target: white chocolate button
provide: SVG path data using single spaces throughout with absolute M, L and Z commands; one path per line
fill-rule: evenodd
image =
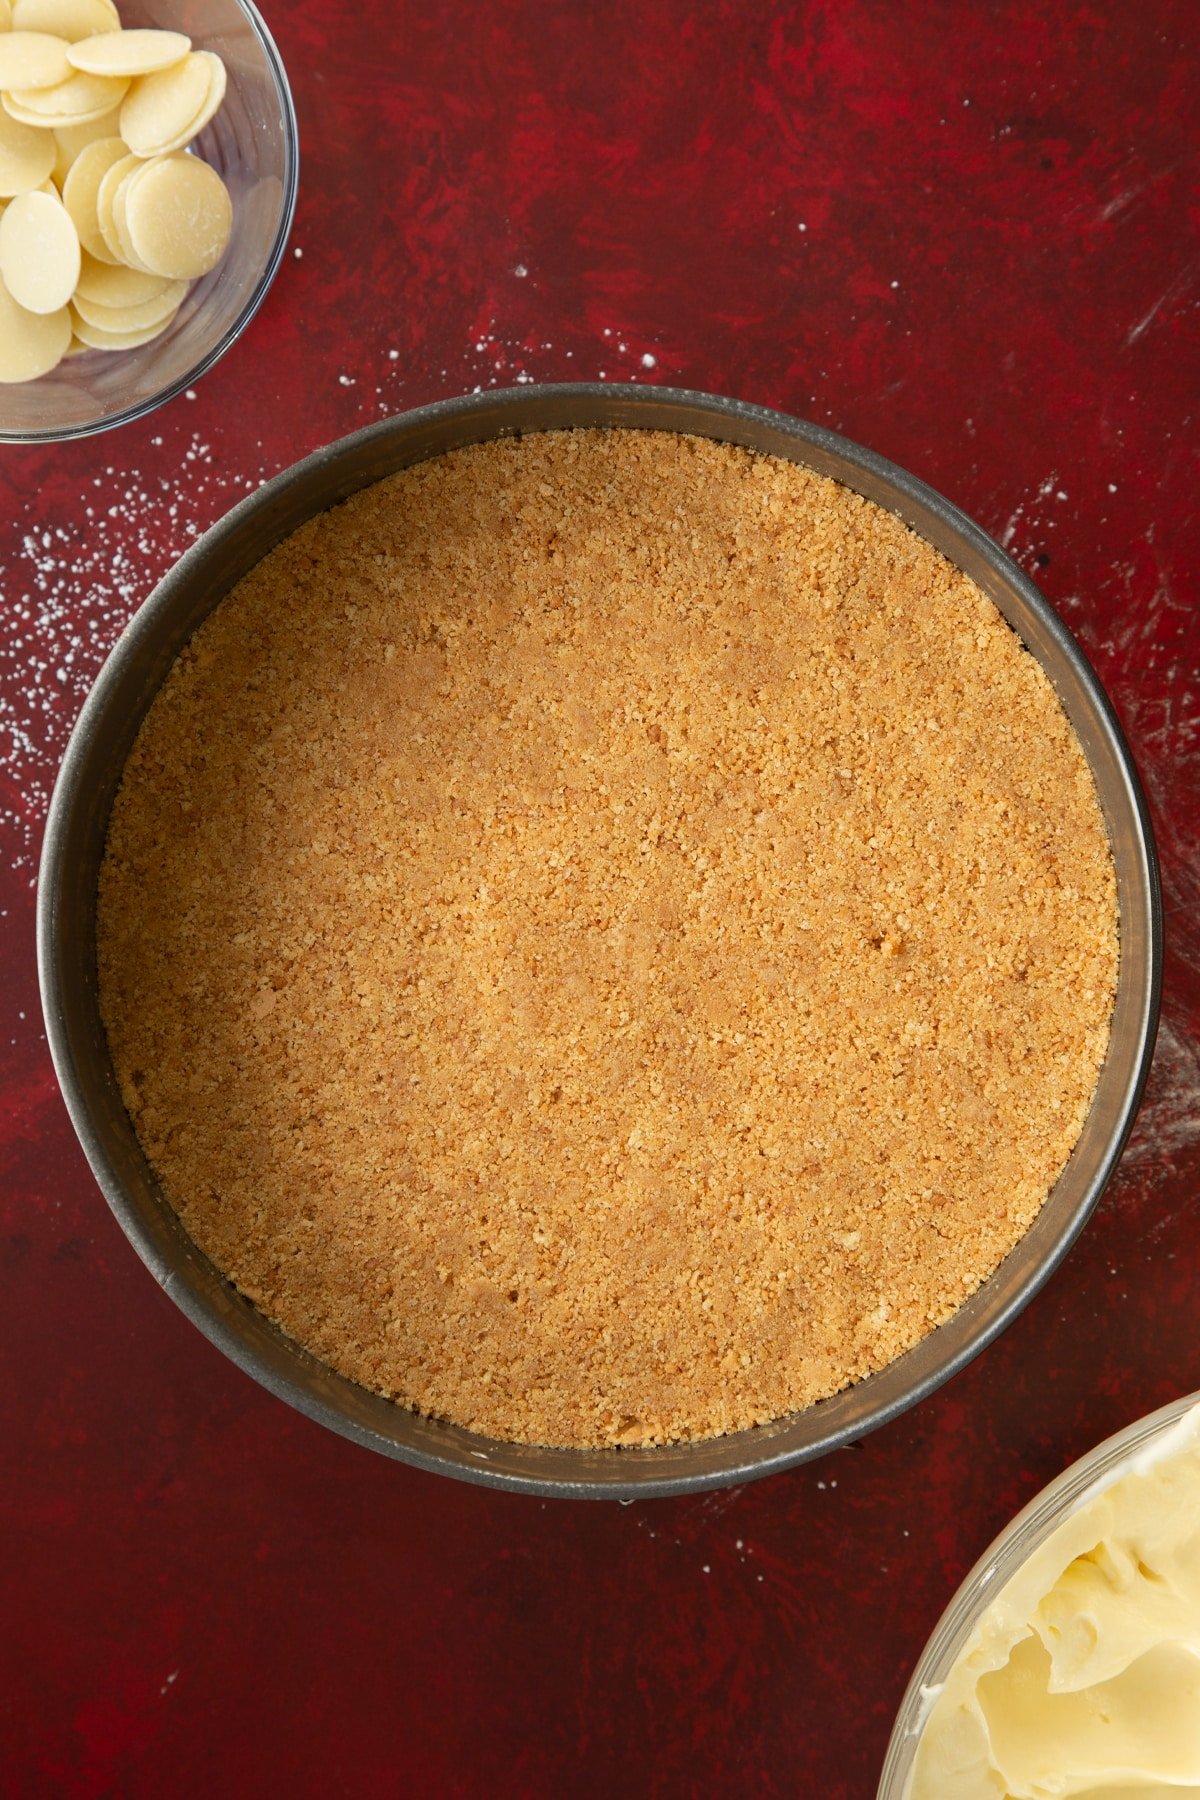
M 54 166 L 56 148 L 52 135 L 13 120 L 7 113 L 0 111 L 0 197 L 10 197 L 36 189 L 51 173 Z
M 35 379 L 51 371 L 65 354 L 71 339 L 71 321 L 68 309 L 49 314 L 33 313 L 18 305 L 0 278 L 0 382 L 12 383 Z
M 133 152 L 146 158 L 183 148 L 206 125 L 223 101 L 226 83 L 224 64 L 212 52 L 192 52 L 173 68 L 137 79 L 122 106 L 121 133 Z
M 73 306 L 69 315 L 76 336 L 89 347 L 111 351 L 136 348 L 151 341 L 167 329 L 175 316 L 174 311 L 158 324 L 140 331 L 122 333 L 107 331 L 91 324 L 81 316 L 77 308 Z
M 52 128 L 62 125 L 83 124 L 98 118 L 121 102 L 129 86 L 128 79 L 94 75 L 72 70 L 68 78 L 54 86 L 37 89 L 13 87 L 5 97 L 5 105 L 13 116 L 32 124 L 42 123 Z M 0 36 L 0 50 L 6 40 Z
M 59 37 L 71 44 L 97 34 L 119 30 L 119 23 L 114 10 L 103 0 L 12 0 L 13 29 L 43 32 Z
M 231 199 L 221 178 L 207 163 L 186 154 L 177 154 L 151 164 L 129 182 L 124 201 L 124 214 L 131 246 L 139 261 L 154 272 L 180 279 L 195 279 L 207 273 L 222 257 L 229 241 L 232 219 Z
M 172 140 L 163 146 L 163 154 L 185 149 L 210 121 L 223 103 L 227 85 L 227 73 L 224 63 L 215 54 L 208 52 L 196 52 L 207 60 L 210 74 L 209 87 L 205 100 L 198 114 L 190 121 L 189 125 Z
M 133 153 L 145 156 L 156 154 L 190 124 L 205 102 L 209 90 L 210 72 L 199 52 L 192 52 L 173 68 L 136 79 L 121 106 L 121 133 Z
M 186 294 L 188 285 L 185 281 L 168 282 L 160 295 L 139 304 L 122 307 L 97 304 L 77 290 L 73 302 L 76 312 L 88 324 L 112 334 L 131 334 L 162 325 L 175 315 Z
M 119 182 L 113 194 L 111 211 L 113 231 L 121 252 L 121 260 L 132 269 L 143 271 L 149 268 L 138 254 L 131 240 L 126 213 L 127 200 L 133 183 L 148 165 L 141 164 L 137 168 L 125 174 Z
M 22 195 L 10 202 L 0 223 L 0 273 L 12 298 L 26 310 L 43 315 L 61 311 L 74 293 L 81 267 L 79 239 L 75 227 L 60 199 L 40 192 Z
M 79 153 L 90 143 L 106 137 L 119 136 L 119 106 L 109 112 L 82 125 L 74 124 L 54 127 L 54 136 L 58 149 L 54 171 L 56 179 L 62 183 Z
M 85 254 L 75 295 L 101 306 L 117 309 L 139 305 L 158 298 L 174 286 L 170 279 L 121 265 L 103 264 Z
M 46 33 L 14 30 L 0 36 L 0 88 L 6 91 L 43 89 L 62 84 L 72 73 L 67 57 L 67 45 L 58 37 Z
M 117 238 L 113 216 L 113 201 L 121 180 L 136 168 L 139 160 L 128 155 L 111 167 L 102 178 L 97 191 L 97 219 L 100 233 L 113 261 L 120 263 L 123 259 L 120 243 Z
M 73 68 L 93 74 L 133 78 L 168 69 L 181 61 L 191 49 L 191 40 L 182 34 L 165 30 L 138 29 L 112 32 L 72 44 L 68 56 Z
M 120 137 L 108 137 L 86 146 L 75 159 L 66 177 L 62 192 L 63 203 L 75 226 L 83 250 L 102 262 L 111 262 L 111 256 L 100 230 L 97 211 L 97 200 L 100 183 L 111 168 L 129 153 Z

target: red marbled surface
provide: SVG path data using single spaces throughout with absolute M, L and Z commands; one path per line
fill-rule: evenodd
M 1068 1460 L 1116 1427 L 1200 1382 L 1197 1168 L 1200 1137 L 1197 571 L 1197 146 L 1193 6 L 1186 0 L 961 7 L 946 0 L 852 0 L 783 8 L 678 1 L 284 6 L 265 0 L 296 89 L 305 152 L 295 248 L 249 335 L 189 398 L 133 428 L 68 448 L 0 451 L 0 832 L 0 1357 L 0 1791 L 16 1796 L 800 1794 L 869 1797 L 908 1668 L 958 1578 L 1008 1516 Z M 220 1358 L 158 1291 L 109 1217 L 66 1123 L 39 1026 L 32 938 L 34 863 L 49 784 L 82 695 L 123 622 L 186 542 L 262 476 L 378 414 L 489 383 L 603 374 L 715 389 L 803 413 L 876 447 L 943 490 L 1010 547 L 1076 629 L 1117 701 L 1148 783 L 1163 848 L 1169 941 L 1163 1037 L 1138 1135 L 1095 1220 L 1044 1294 L 989 1352 L 932 1400 L 853 1450 L 764 1483 L 704 1498 L 595 1508 L 496 1496 L 386 1464 L 290 1413 Z

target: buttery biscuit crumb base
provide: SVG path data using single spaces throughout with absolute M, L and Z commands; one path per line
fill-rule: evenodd
M 407 469 L 308 523 L 242 580 L 185 649 L 142 725 L 113 812 L 98 898 L 101 1006 L 126 1104 L 163 1189 L 198 1244 L 259 1308 L 334 1369 L 406 1406 L 503 1439 L 562 1446 L 663 1444 L 770 1422 L 878 1369 L 937 1327 L 996 1267 L 1035 1217 L 1080 1132 L 1107 1044 L 1118 958 L 1114 868 L 1086 760 L 1042 671 L 977 587 L 894 517 L 808 469 L 697 438 L 580 430 L 487 443 Z

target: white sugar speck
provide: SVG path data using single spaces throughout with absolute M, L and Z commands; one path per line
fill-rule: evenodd
M 651 369 L 658 365 L 656 356 L 649 352 L 644 352 L 641 358 L 641 363 L 644 368 Z
M 518 263 L 513 271 L 516 278 L 525 278 L 528 274 L 528 267 L 522 263 Z

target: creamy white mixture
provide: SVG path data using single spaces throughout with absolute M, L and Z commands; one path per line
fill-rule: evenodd
M 907 1800 L 1133 1800 L 1160 1793 L 1200 1797 L 1200 1405 L 1154 1443 L 1102 1478 L 1001 1591 L 977 1625 L 943 1687 L 932 1694 Z

